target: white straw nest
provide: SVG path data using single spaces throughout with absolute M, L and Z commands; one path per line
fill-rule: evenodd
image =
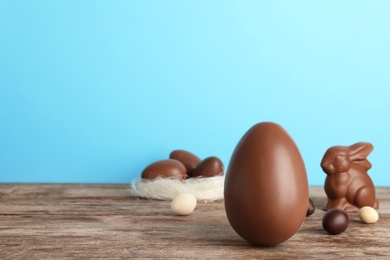
M 214 201 L 223 199 L 224 182 L 225 176 L 218 176 L 203 178 L 190 178 L 183 181 L 183 180 L 165 178 L 158 178 L 154 180 L 135 179 L 131 183 L 131 191 L 134 196 L 150 199 L 165 200 L 171 200 L 179 194 L 182 193 L 189 193 L 196 197 L 197 201 Z

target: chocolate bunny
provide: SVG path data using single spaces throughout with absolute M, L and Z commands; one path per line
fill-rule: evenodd
M 322 169 L 327 175 L 324 188 L 328 198 L 328 201 L 323 209 L 328 210 L 332 208 L 339 208 L 349 212 L 357 211 L 364 206 L 370 206 L 376 209 L 379 207 L 378 202 L 375 197 L 375 189 L 372 181 L 367 173 L 367 172 L 371 167 L 371 163 L 365 158 L 373 151 L 373 145 L 369 143 L 360 142 L 349 146 L 333 146 L 327 150 L 322 160 L 321 165 Z

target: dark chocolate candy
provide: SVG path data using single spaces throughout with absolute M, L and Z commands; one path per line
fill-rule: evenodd
M 225 174 L 224 173 L 224 167 L 222 162 L 219 158 L 215 157 L 208 157 L 198 164 L 196 168 L 194 170 L 192 174 L 192 177 L 211 177 L 221 175 Z
M 360 142 L 349 146 L 335 146 L 328 149 L 323 157 L 321 164 L 322 169 L 327 175 L 324 186 L 328 199 L 326 204 L 323 209 L 328 210 L 332 208 L 339 208 L 349 212 L 357 211 L 364 206 L 369 206 L 378 209 L 379 205 L 376 199 L 374 185 L 367 172 L 371 167 L 371 163 L 365 158 L 370 154 L 373 149 L 373 144 Z
M 184 150 L 175 150 L 171 152 L 169 156 L 170 159 L 174 159 L 180 161 L 185 166 L 187 173 L 187 174 L 190 178 L 192 175 L 192 173 L 195 168 L 201 161 L 202 160 L 192 153 Z
M 315 206 L 312 200 L 309 198 L 309 202 L 307 211 L 306 216 L 308 216 L 312 215 L 315 211 Z
M 280 244 L 295 234 L 302 225 L 306 216 L 309 196 L 308 183 L 305 166 L 299 150 L 291 137 L 280 125 L 269 122 L 255 124 L 241 139 L 233 152 L 226 174 L 224 194 L 225 208 L 228 219 L 232 227 L 241 237 L 254 244 L 264 246 L 270 246 Z
M 147 179 L 152 180 L 158 178 L 169 178 L 180 179 L 184 180 L 186 177 L 186 170 L 184 165 L 180 162 L 176 160 L 170 159 L 167 160 L 163 160 L 155 162 L 146 167 L 143 171 L 141 175 L 142 180 L 143 179 Z
M 339 234 L 345 231 L 347 228 L 349 224 L 349 218 L 346 212 L 340 209 L 331 209 L 325 213 L 323 217 L 322 224 L 324 229 L 329 233 L 335 235 Z

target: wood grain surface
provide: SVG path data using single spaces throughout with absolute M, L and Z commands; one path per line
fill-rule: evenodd
M 315 214 L 308 217 L 299 232 L 283 244 L 267 248 L 250 245 L 235 233 L 229 224 L 225 214 L 223 202 L 199 203 L 195 211 L 190 216 L 174 216 L 170 210 L 170 202 L 147 200 L 131 197 L 128 185 L 46 185 L 0 184 L 0 259 L 89 259 L 93 258 L 118 259 L 292 259 L 390 259 L 390 188 L 377 188 L 377 194 L 380 204 L 380 220 L 375 224 L 362 224 L 356 214 L 350 214 L 350 224 L 345 233 L 336 236 L 328 235 L 322 228 L 321 220 L 324 213 L 321 209 L 325 202 L 325 196 L 322 187 L 310 187 L 310 195 L 316 206 Z

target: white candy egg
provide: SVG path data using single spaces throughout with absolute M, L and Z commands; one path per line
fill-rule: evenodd
M 368 206 L 364 206 L 359 210 L 358 214 L 361 221 L 368 224 L 376 223 L 378 221 L 379 217 L 378 212 L 373 208 Z
M 171 207 L 172 211 L 177 215 L 187 215 L 191 214 L 194 210 L 197 204 L 197 200 L 196 199 L 192 194 L 186 193 L 182 193 L 178 195 L 172 200 Z

